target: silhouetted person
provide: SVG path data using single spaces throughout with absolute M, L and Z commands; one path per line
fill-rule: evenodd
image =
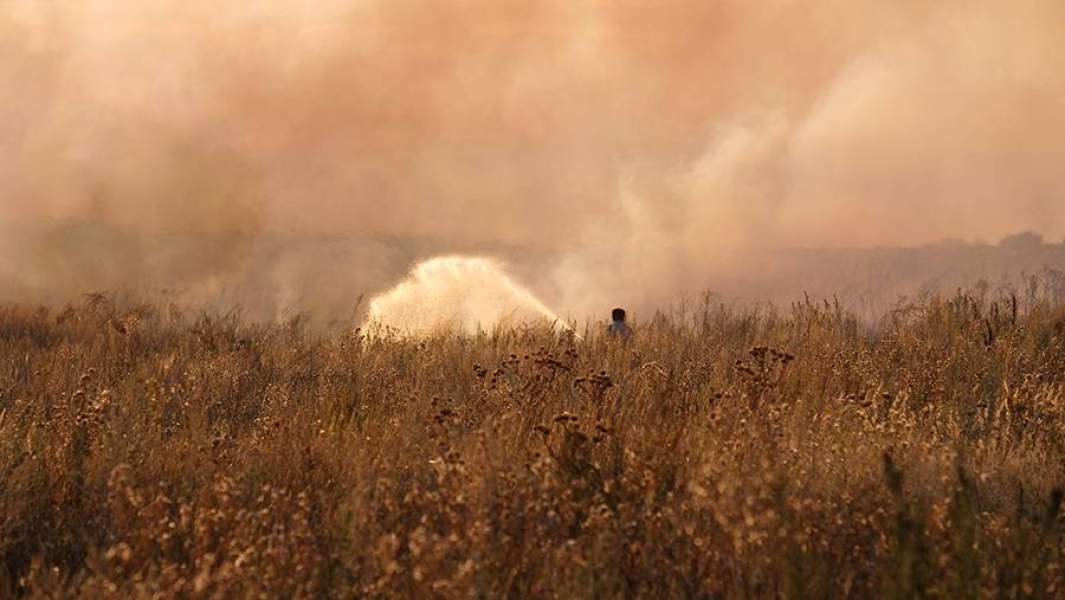
M 624 338 L 628 338 L 632 332 L 631 328 L 626 324 L 626 311 L 621 308 L 616 308 L 612 310 L 612 321 L 607 330 L 608 335 Z

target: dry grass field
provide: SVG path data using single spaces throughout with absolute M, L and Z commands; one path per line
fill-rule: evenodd
M 269 326 L 92 296 L 64 310 L 0 307 L 0 594 L 20 597 L 213 598 L 267 597 L 416 598 L 1063 597 L 1065 589 L 1061 504 L 1065 473 L 1065 303 L 1036 294 L 998 296 L 980 291 L 913 302 L 874 324 L 860 322 L 833 304 L 805 302 L 779 308 L 743 309 L 709 303 L 643 319 L 628 341 L 533 328 L 502 330 L 472 338 L 445 334 L 419 341 L 386 334 L 315 334 L 295 323 Z

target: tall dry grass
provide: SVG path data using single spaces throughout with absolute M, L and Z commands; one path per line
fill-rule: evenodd
M 1065 453 L 1065 304 L 1031 295 L 993 298 L 984 290 L 902 306 L 875 325 L 860 322 L 836 305 L 806 301 L 786 308 L 738 309 L 712 303 L 643 320 L 629 342 L 536 329 L 509 329 L 471 338 L 443 334 L 419 341 L 387 335 L 310 335 L 296 323 L 269 327 L 244 324 L 238 316 L 195 316 L 165 307 L 119 305 L 98 295 L 58 313 L 12 306 L 0 308 L 0 594 L 29 597 L 480 597 L 592 598 L 841 597 L 1062 597 L 1065 593 L 1061 506 Z

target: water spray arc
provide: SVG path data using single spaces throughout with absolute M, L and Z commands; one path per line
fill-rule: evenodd
M 471 334 L 502 324 L 511 325 L 526 323 L 557 323 L 565 328 L 569 328 L 560 318 L 530 291 L 513 280 L 506 272 L 503 263 L 492 258 L 473 256 L 450 255 L 428 259 L 416 265 L 405 280 L 370 301 L 367 323 L 393 328 L 407 334 L 418 335 L 448 328 Z

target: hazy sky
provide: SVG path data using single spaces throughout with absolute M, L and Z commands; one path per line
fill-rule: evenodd
M 916 244 L 944 237 L 995 239 L 1024 228 L 1055 238 L 1065 237 L 1065 6 L 1060 0 L 981 1 L 589 0 L 341 0 L 298 3 L 265 0 L 236 3 L 194 0 L 0 0 L 0 223 L 38 223 L 57 218 L 106 222 L 141 237 L 172 231 L 231 233 L 238 244 L 251 244 L 265 230 L 417 240 L 433 253 L 483 244 L 523 248 L 548 258 L 530 268 L 533 283 L 555 303 L 580 312 L 643 285 L 634 301 L 651 302 L 733 264 L 752 246 Z M 349 266 L 354 289 L 401 276 L 376 248 Z M 112 252 L 105 260 L 129 263 L 130 277 L 171 267 Z M 0 273 L 27 278 L 0 239 Z M 220 277 L 210 259 L 198 270 L 183 262 L 182 277 Z M 34 290 L 49 290 L 47 267 L 35 263 Z M 231 270 L 259 268 L 239 251 Z

